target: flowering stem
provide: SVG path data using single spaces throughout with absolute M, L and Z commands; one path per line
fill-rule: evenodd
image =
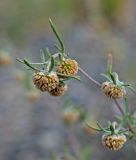
M 79 71 L 87 78 L 96 85 L 100 88 L 101 88 L 101 84 L 93 78 L 86 72 L 80 67 L 79 66 Z M 26 64 L 26 65 L 34 70 L 40 71 L 38 69 L 31 66 L 32 65 L 43 65 L 48 63 L 48 61 L 47 61 L 43 63 L 29 63 L 28 61 L 19 59 L 15 59 L 21 63 Z M 123 110 L 122 108 L 116 99 L 114 99 L 114 103 L 115 103 L 118 109 L 123 116 L 127 116 L 126 115 Z M 134 132 L 129 122 L 127 122 L 127 126 L 130 132 L 131 131 L 133 134 Z M 109 66 L 110 70 L 108 71 L 111 71 L 112 67 L 112 59 L 110 54 L 109 58 L 110 56 L 109 60 L 110 59 L 109 63 L 110 65 L 109 64 L 110 68 Z M 59 55 L 59 53 L 57 53 L 52 56 L 55 58 L 57 58 Z M 69 78 L 74 78 L 78 80 L 79 80 L 78 77 L 71 77 Z M 59 75 L 62 76 L 66 76 L 64 75 Z
M 98 86 L 99 87 L 101 87 L 101 84 L 94 79 L 89 75 L 88 76 L 88 72 L 87 74 L 80 66 L 79 68 L 80 72 L 92 82 Z M 116 101 L 118 100 L 114 100 L 114 102 L 116 105 L 118 109 L 123 116 L 125 116 L 125 114 L 122 108 L 118 102 Z M 130 124 L 127 122 L 127 125 L 129 129 L 133 134 L 134 132 Z
M 121 114 L 124 116 L 126 115 L 123 110 L 121 106 L 120 105 L 117 100 L 114 100 L 115 103 Z M 128 123 L 130 122 L 127 122 L 127 126 L 130 132 L 131 131 L 133 134 L 134 132 L 130 124 Z
M 101 84 L 93 78 L 85 71 L 80 67 L 79 66 L 79 71 L 87 78 L 96 85 L 100 88 L 101 86 Z M 122 115 L 125 116 L 125 114 L 122 108 L 116 99 L 115 101 L 114 99 L 114 104 L 115 102 L 116 106 Z M 130 124 L 127 122 L 127 127 L 128 125 L 129 131 L 131 131 L 133 134 L 134 132 Z M 110 63 L 108 64 L 112 64 L 111 61 L 112 63 L 112 59 L 110 54 Z M 54 54 L 53 56 L 57 57 L 58 55 L 58 53 Z
M 79 71 L 92 82 L 99 87 L 101 87 L 101 84 L 90 76 L 89 74 L 88 76 L 88 73 L 84 71 L 81 67 L 79 67 Z

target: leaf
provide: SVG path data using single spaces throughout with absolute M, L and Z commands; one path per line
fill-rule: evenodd
M 57 50 L 61 52 L 61 48 L 56 44 L 54 46 Z
M 84 121 L 85 125 L 90 128 L 96 131 L 102 131 L 103 129 L 104 128 L 100 128 L 98 125 L 99 128 L 95 128 L 90 125 L 87 121 Z
M 105 78 L 111 82 L 112 82 L 112 81 L 109 75 L 102 73 L 101 76 L 105 77 Z
M 110 127 L 110 130 L 114 135 L 115 131 L 115 130 L 112 124 L 108 127 Z
M 112 81 L 116 86 L 116 81 L 113 75 L 111 73 L 110 76 L 112 80 Z
M 126 87 L 128 88 L 135 94 L 136 94 L 136 90 L 130 85 Z
M 52 55 L 49 49 L 50 48 L 46 48 L 46 52 L 45 50 L 47 57 L 48 55 L 48 59 L 51 58 Z
M 110 131 L 106 130 L 109 128 L 103 128 L 97 121 L 97 127 L 98 125 L 99 129 L 101 129 L 101 131 L 109 133 L 108 132 Z
M 110 74 L 112 73 L 112 54 L 110 53 L 108 54 L 107 65 L 107 73 Z
M 18 58 L 16 58 L 17 61 L 24 64 L 24 61 L 22 59 Z
M 43 63 L 47 62 L 46 61 L 46 57 L 44 49 L 40 49 L 41 57 L 42 64 Z M 47 58 L 47 60 L 48 60 L 48 59 Z
M 65 78 L 70 78 L 68 79 L 72 78 L 70 79 L 75 79 L 79 81 L 81 81 L 80 76 L 73 76 L 62 74 L 57 72 L 57 75 Z
M 36 71 L 40 71 L 40 70 L 32 66 L 28 61 L 24 59 L 24 64 L 30 68 Z
M 48 72 L 50 73 L 53 69 L 55 65 L 55 61 L 53 56 L 51 56 L 50 64 Z
M 113 72 L 112 74 L 115 80 L 116 84 L 120 83 L 118 75 L 116 72 Z
M 128 84 L 124 84 L 123 81 L 121 85 L 125 87 L 131 86 Z
M 57 30 L 55 25 L 53 23 L 51 19 L 49 17 L 49 22 L 53 32 L 54 32 L 55 35 L 60 44 L 61 47 L 62 57 L 64 57 L 64 54 L 65 50 L 63 42 Z

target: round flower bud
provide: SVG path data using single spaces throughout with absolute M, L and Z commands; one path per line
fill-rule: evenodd
M 75 60 L 69 59 L 65 59 L 63 60 L 58 64 L 56 68 L 56 72 L 58 72 L 58 73 L 70 76 L 73 76 L 77 74 L 78 70 L 78 64 Z
M 56 74 L 55 73 L 45 74 L 42 72 L 38 72 L 36 73 L 35 73 L 33 77 L 33 81 L 36 87 L 42 91 L 44 92 L 45 91 L 49 91 L 49 92 L 54 89 L 55 89 L 58 84 L 59 84 L 59 80 Z
M 88 123 L 91 127 L 88 126 L 87 124 L 86 124 L 84 122 L 81 124 L 82 126 L 83 131 L 85 134 L 92 135 L 92 134 L 96 134 L 98 132 L 94 129 L 93 128 L 98 128 L 97 124 L 96 123 L 94 118 L 87 118 L 85 119 L 85 122 L 88 122 Z M 90 128 L 93 127 L 93 128 Z
M 77 121 L 79 119 L 80 115 L 79 111 L 69 108 L 67 109 L 61 113 L 61 116 L 64 122 L 64 123 L 69 124 L 73 123 Z
M 12 61 L 11 62 L 11 57 L 8 55 L 1 54 L 0 57 L 0 65 L 3 66 L 10 65 Z
M 102 85 L 103 92 L 104 92 L 106 96 L 111 98 L 116 99 L 123 98 L 123 97 L 125 94 L 125 90 L 124 89 L 120 87 L 115 85 L 116 84 L 111 84 L 108 82 L 104 82 Z
M 23 82 L 25 80 L 25 76 L 24 72 L 17 70 L 16 69 L 13 73 L 13 77 L 16 81 Z
M 56 96 L 60 96 L 64 95 L 68 88 L 68 86 L 67 85 L 63 83 L 59 83 L 59 85 L 57 85 L 55 89 L 54 89 L 49 92 L 51 94 L 49 95 Z
M 26 94 L 27 99 L 31 102 L 32 102 L 36 101 L 39 97 L 40 96 L 39 92 L 35 91 L 28 91 Z
M 107 148 L 114 151 L 118 150 L 122 148 L 124 144 L 127 140 L 126 136 L 123 134 L 119 135 L 108 135 L 106 136 L 105 134 L 102 138 L 102 144 Z

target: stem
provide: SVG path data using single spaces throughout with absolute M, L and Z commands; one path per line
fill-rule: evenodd
M 122 115 L 123 116 L 125 116 L 125 114 L 121 106 L 120 105 L 117 100 L 114 100 L 115 103 L 117 107 Z M 130 122 L 127 122 L 127 126 L 130 132 L 131 131 L 133 134 L 134 132 L 130 124 L 128 123 Z
M 116 99 L 114 99 L 114 102 L 116 105 L 121 114 L 124 116 L 125 114 L 123 110 L 120 105 Z
M 83 69 L 79 67 L 80 72 L 92 82 L 98 86 L 99 87 L 101 87 L 101 84 L 94 79 L 89 75 L 88 76 L 88 72 L 87 74 Z M 114 100 L 115 103 L 120 112 L 124 117 L 125 115 L 125 114 L 122 108 L 118 102 L 116 101 L 118 100 Z M 128 129 L 133 133 L 134 133 L 134 132 L 130 124 L 127 122 Z
M 125 108 L 125 112 L 128 116 L 129 112 L 128 103 L 128 98 L 126 97 L 124 97 L 124 102 Z
M 79 67 L 79 71 L 92 82 L 99 87 L 101 87 L 101 84 L 90 76 L 89 74 L 88 76 L 88 73 L 84 71 L 81 67 Z
M 80 156 L 80 145 L 75 134 L 74 130 L 74 126 L 72 126 L 69 128 L 68 139 L 69 143 L 72 150 L 76 158 L 76 160 L 81 160 L 79 154 Z

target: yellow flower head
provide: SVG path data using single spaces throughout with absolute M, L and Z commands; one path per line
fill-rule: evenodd
M 63 60 L 58 64 L 56 68 L 56 72 L 58 72 L 58 73 L 70 76 L 73 76 L 77 74 L 78 70 L 78 64 L 75 60 L 69 59 L 65 59 Z

